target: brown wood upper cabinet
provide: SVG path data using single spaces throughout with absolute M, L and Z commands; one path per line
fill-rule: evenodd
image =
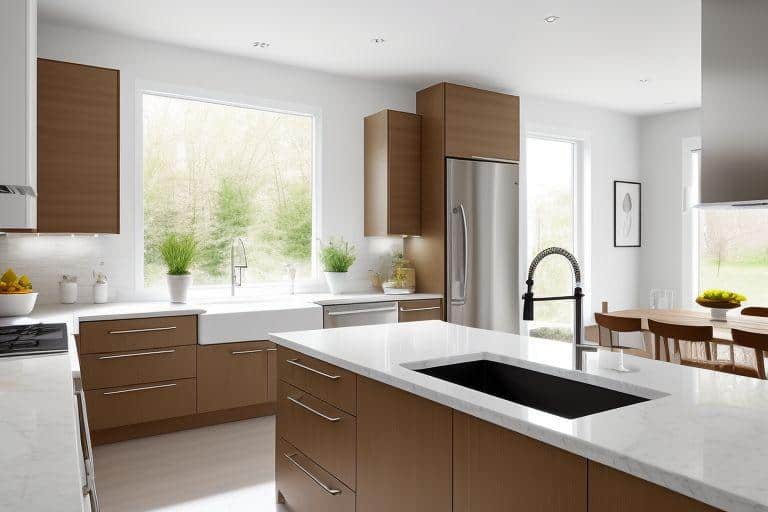
M 365 172 L 365 236 L 416 235 L 421 234 L 420 193 L 420 115 L 390 110 L 384 110 L 365 118 L 364 122 Z
M 37 177 L 38 199 L 38 231 L 42 233 L 119 233 L 119 70 L 109 69 L 38 58 L 38 166 Z
M 496 159 L 518 161 L 520 156 L 519 97 L 505 94 L 452 84 L 445 84 L 445 147 L 446 155 L 452 157 Z

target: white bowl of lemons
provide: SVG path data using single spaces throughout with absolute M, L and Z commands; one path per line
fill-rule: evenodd
M 29 278 L 25 275 L 18 277 L 12 269 L 8 269 L 0 278 L 0 317 L 25 316 L 31 313 L 34 307 L 39 293 L 34 292 Z

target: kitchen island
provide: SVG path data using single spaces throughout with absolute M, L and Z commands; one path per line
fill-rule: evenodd
M 525 510 L 577 510 L 630 512 L 636 510 L 745 511 L 768 510 L 768 489 L 762 472 L 768 444 L 768 382 L 638 358 L 628 357 L 629 374 L 598 368 L 598 354 L 587 354 L 586 371 L 574 371 L 568 344 L 458 326 L 437 321 L 395 325 L 370 326 L 276 334 L 270 337 L 278 346 L 278 417 L 277 482 L 278 496 L 300 512 L 304 503 L 314 503 L 314 510 L 430 510 L 477 511 L 494 507 L 522 506 Z M 634 396 L 639 403 L 570 419 L 427 375 L 416 370 L 476 360 L 489 360 Z

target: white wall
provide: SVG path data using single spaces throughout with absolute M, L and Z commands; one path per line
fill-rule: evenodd
M 640 248 L 613 248 L 613 180 L 641 181 L 638 163 L 638 122 L 637 117 L 579 105 L 528 97 L 524 97 L 521 102 L 522 128 L 526 134 L 532 132 L 580 140 L 587 151 L 585 156 L 587 179 L 584 192 L 586 211 L 585 222 L 589 225 L 586 254 L 586 261 L 582 261 L 586 280 L 584 292 L 586 296 L 585 313 L 585 323 L 593 323 L 592 313 L 600 310 L 600 302 L 608 299 L 611 309 L 621 309 L 634 307 L 638 299 Z
M 675 294 L 675 302 L 678 307 L 682 304 L 682 274 L 691 270 L 683 267 L 683 232 L 682 199 L 683 139 L 701 136 L 700 111 L 697 109 L 640 118 L 640 168 L 644 178 L 643 203 L 643 246 L 640 272 L 639 305 L 648 307 L 650 290 L 654 288 L 673 289 Z
M 39 29 L 39 56 L 121 69 L 121 235 L 96 237 L 12 236 L 0 240 L 0 263 L 30 274 L 43 302 L 57 301 L 57 283 L 61 273 L 75 273 L 83 283 L 90 283 L 91 270 L 101 262 L 111 278 L 111 299 L 133 299 L 137 253 L 134 240 L 134 218 L 136 199 L 134 181 L 137 168 L 135 149 L 135 83 L 139 81 L 220 92 L 230 95 L 309 105 L 322 110 L 322 235 L 340 234 L 360 247 L 360 259 L 353 269 L 360 278 L 399 240 L 363 239 L 363 116 L 386 107 L 414 111 L 415 91 L 402 87 L 346 78 L 258 61 L 43 23 Z M 637 180 L 640 175 L 638 167 L 638 122 L 636 117 L 573 104 L 526 97 L 522 101 L 523 130 L 581 139 L 587 149 L 591 177 L 587 185 L 587 220 L 590 224 L 591 241 L 585 266 L 588 321 L 602 299 L 609 300 L 612 308 L 634 307 L 638 301 L 640 249 L 613 248 L 612 219 L 612 188 L 614 179 Z M 82 301 L 90 300 L 90 288 L 81 285 Z
M 62 271 L 78 274 L 82 282 L 90 283 L 91 268 L 102 258 L 111 281 L 111 296 L 125 300 L 133 297 L 137 253 L 134 240 L 134 220 L 137 192 L 134 188 L 135 173 L 139 172 L 135 149 L 136 137 L 135 95 L 137 81 L 158 83 L 222 93 L 226 95 L 306 105 L 322 111 L 321 167 L 321 210 L 320 227 L 322 236 L 340 235 L 358 246 L 360 256 L 352 271 L 360 277 L 393 245 L 402 244 L 397 240 L 364 240 L 363 235 L 363 117 L 386 107 L 411 111 L 415 110 L 415 91 L 404 87 L 341 77 L 253 60 L 42 23 L 39 28 L 39 56 L 121 69 L 121 234 L 83 241 L 83 237 L 32 237 L 19 242 L 19 236 L 0 241 L 0 263 L 28 273 L 42 293 L 41 302 L 57 301 L 56 283 Z M 88 300 L 88 292 L 81 287 L 82 300 Z

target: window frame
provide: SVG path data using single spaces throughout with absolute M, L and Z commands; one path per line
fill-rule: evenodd
M 529 138 L 571 143 L 573 147 L 573 160 L 574 164 L 572 188 L 573 192 L 573 223 L 574 253 L 581 266 L 582 279 L 581 288 L 587 290 L 591 289 L 591 213 L 589 208 L 591 193 L 591 136 L 587 133 L 546 126 L 530 126 L 524 131 L 520 186 L 520 218 L 524 220 L 520 227 L 519 241 L 520 276 L 527 276 L 529 260 L 528 251 L 528 220 L 527 142 Z M 520 335 L 528 335 L 530 323 L 522 321 L 522 305 L 520 311 Z M 582 307 L 582 316 L 585 320 L 590 314 L 590 307 Z M 523 284 L 521 279 L 519 296 L 523 293 Z
M 312 215 L 311 260 L 311 276 L 309 280 L 296 281 L 297 285 L 313 286 L 320 282 L 318 254 L 319 247 L 318 242 L 322 237 L 321 217 L 322 177 L 322 156 L 321 152 L 322 128 L 322 110 L 315 106 L 208 90 L 137 80 L 135 89 L 134 130 L 135 163 L 133 167 L 135 171 L 133 186 L 134 193 L 131 203 L 134 209 L 133 221 L 134 245 L 133 255 L 134 277 L 133 287 L 135 296 L 139 298 L 154 298 L 166 292 L 162 283 L 157 283 L 153 286 L 144 286 L 144 240 L 143 153 L 143 95 L 162 96 L 229 106 L 311 117 L 312 123 L 312 150 L 311 173 Z M 268 290 L 284 283 L 280 281 L 248 284 L 243 288 Z M 229 290 L 229 284 L 193 286 L 192 291 L 201 289 L 210 292 Z
M 683 229 L 682 238 L 681 287 L 682 295 L 679 300 L 682 308 L 696 308 L 695 298 L 699 295 L 700 280 L 699 265 L 700 252 L 699 231 L 699 211 L 696 207 L 700 177 L 700 167 L 698 176 L 694 176 L 693 169 L 693 158 L 695 154 L 701 155 L 702 149 L 701 137 L 689 137 L 682 140 L 681 205 L 683 220 L 682 225 Z

